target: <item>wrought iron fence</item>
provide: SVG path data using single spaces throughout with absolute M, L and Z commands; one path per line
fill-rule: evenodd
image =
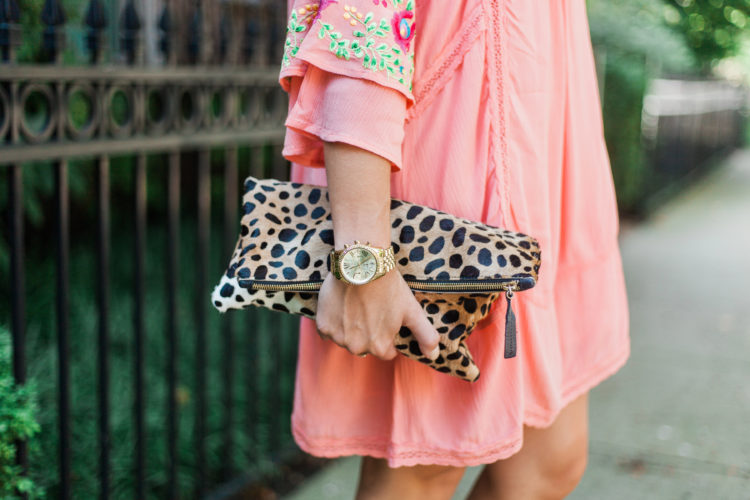
M 747 89 L 723 80 L 691 80 L 663 78 L 652 80 L 649 91 L 644 100 L 642 133 L 651 153 L 651 162 L 657 174 L 667 179 L 675 180 L 691 172 L 705 167 L 714 155 L 727 152 L 742 145 L 745 119 L 744 111 L 749 103 Z
M 122 495 L 129 498 L 198 496 L 245 470 L 237 455 L 258 461 L 291 443 L 286 433 L 294 371 L 294 355 L 293 320 L 276 313 L 257 311 L 210 315 L 209 290 L 231 254 L 238 233 L 239 183 L 245 175 L 288 177 L 288 163 L 281 155 L 287 100 L 277 81 L 287 3 L 271 1 L 124 1 L 120 6 L 96 0 L 84 1 L 82 46 L 86 46 L 88 63 L 63 64 L 67 28 L 66 13 L 59 0 L 45 0 L 40 13 L 42 63 L 18 62 L 22 10 L 15 0 L 0 0 L 0 166 L 5 172 L 7 195 L 3 245 L 9 255 L 0 321 L 11 324 L 14 379 L 24 384 L 33 360 L 55 388 L 56 401 L 42 398 L 43 407 L 53 407 L 58 422 L 44 431 L 57 434 L 56 481 L 46 485 L 55 498 L 89 498 L 90 490 L 77 490 L 86 475 L 94 477 L 99 498 Z M 53 336 L 40 335 L 43 304 L 27 301 L 29 270 L 54 286 Z M 95 304 L 95 337 L 85 337 L 87 318 L 71 314 L 81 296 L 71 296 L 71 279 L 90 274 Z M 79 358 L 96 356 L 91 385 L 96 388 L 96 404 L 83 401 L 92 396 L 76 385 Z M 77 445 L 96 432 L 97 458 L 74 470 Z M 127 431 L 112 433 L 115 425 L 113 406 L 133 405 Z M 96 425 L 81 429 L 78 406 L 96 411 Z M 18 443 L 17 460 L 28 471 L 35 465 L 24 443 Z M 113 453 L 122 447 L 133 451 L 125 463 L 117 463 L 118 477 L 113 477 Z M 71 269 L 71 261 L 87 247 L 94 260 Z M 167 407 L 160 422 L 146 420 L 154 404 Z M 141 12 L 161 6 L 154 25 L 145 25 Z M 183 446 L 186 408 L 191 410 L 189 446 Z M 29 201 L 42 209 L 34 224 L 29 223 Z M 71 178 L 94 189 L 71 192 Z M 163 283 L 164 296 L 157 299 L 149 284 Z M 160 377 L 146 363 L 161 358 Z M 41 353 L 54 346 L 57 354 L 44 362 Z M 41 271 L 54 258 L 54 278 Z M 148 31 L 157 35 L 151 48 L 144 43 Z M 153 262 L 150 242 L 155 247 L 163 258 Z M 131 327 L 123 328 L 124 303 Z M 128 283 L 113 293 L 115 279 Z M 262 399 L 270 405 L 261 412 L 256 403 Z M 40 189 L 52 177 L 50 194 Z M 123 476 L 132 476 L 132 484 L 119 484 Z M 156 451 L 151 443 L 163 441 L 165 448 Z M 195 302 L 185 306 L 188 291 Z

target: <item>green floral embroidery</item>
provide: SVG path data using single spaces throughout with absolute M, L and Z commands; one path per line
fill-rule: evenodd
M 412 90 L 413 53 L 405 51 L 408 46 L 401 33 L 393 33 L 392 22 L 386 16 L 377 21 L 372 11 L 365 14 L 356 11 L 356 7 L 346 5 L 342 16 L 352 28 L 351 37 L 346 37 L 341 31 L 337 31 L 333 24 L 323 21 L 318 14 L 317 6 L 292 11 L 287 28 L 287 34 L 281 68 L 288 66 L 298 51 L 305 34 L 308 30 L 311 18 L 319 27 L 318 38 L 329 41 L 329 50 L 337 57 L 347 60 L 360 59 L 364 68 L 375 72 L 385 71 L 386 75 Z M 406 2 L 405 10 L 398 14 L 394 13 L 394 18 L 402 18 L 405 12 L 409 19 L 413 18 L 413 0 L 393 0 L 393 5 L 402 5 Z
M 304 13 L 300 19 L 298 16 L 297 10 L 293 9 L 288 21 L 287 30 L 282 61 L 282 67 L 290 66 L 292 58 L 297 54 L 304 35 L 299 35 L 308 30 L 307 21 L 316 14 L 317 10 L 309 10 Z

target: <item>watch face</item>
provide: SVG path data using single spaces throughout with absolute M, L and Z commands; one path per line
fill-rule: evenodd
M 341 271 L 346 280 L 356 284 L 362 284 L 368 282 L 375 274 L 377 270 L 377 261 L 374 254 L 364 248 L 354 248 L 343 254 L 341 261 Z

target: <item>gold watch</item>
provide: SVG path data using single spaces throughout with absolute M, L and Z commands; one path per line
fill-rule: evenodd
M 345 244 L 343 249 L 339 250 L 333 249 L 330 253 L 331 270 L 336 278 L 349 284 L 360 285 L 368 283 L 384 275 L 389 271 L 395 268 L 395 259 L 392 245 L 382 248 L 370 246 L 368 241 L 364 245 L 355 239 L 354 244 Z

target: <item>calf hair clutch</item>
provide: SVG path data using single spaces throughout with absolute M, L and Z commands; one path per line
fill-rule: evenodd
M 504 294 L 506 300 L 504 358 L 516 356 L 516 320 L 510 303 L 514 293 L 529 289 L 536 284 L 541 261 L 540 249 L 537 240 L 524 234 L 494 227 L 462 218 L 428 207 L 392 198 L 390 209 L 392 237 L 396 266 L 440 336 L 440 355 L 433 361 L 424 355 L 410 330 L 403 326 L 394 337 L 394 343 L 399 353 L 425 364 L 438 371 L 469 381 L 476 381 L 481 374 L 465 342 L 479 321 L 487 316 L 494 301 Z M 247 177 L 244 182 L 240 233 L 228 267 L 211 294 L 212 304 L 220 312 L 254 306 L 305 316 L 314 320 L 319 289 L 330 268 L 330 252 L 334 246 L 333 228 L 327 187 L 278 180 Z

